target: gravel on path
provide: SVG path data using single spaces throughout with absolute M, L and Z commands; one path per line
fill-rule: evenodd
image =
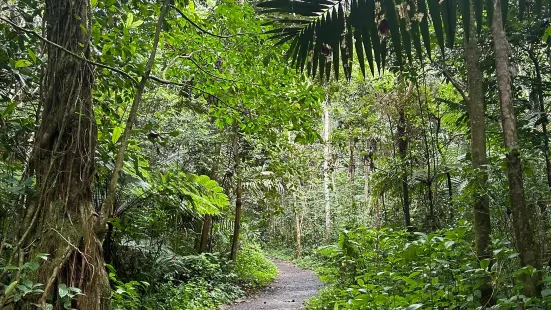
M 223 309 L 228 310 L 262 310 L 266 309 L 275 310 L 291 310 L 304 309 L 304 301 L 315 295 L 322 286 L 322 284 L 316 275 L 312 271 L 300 269 L 291 263 L 278 260 L 273 260 L 279 270 L 279 274 L 278 278 L 262 291 L 256 295 Z

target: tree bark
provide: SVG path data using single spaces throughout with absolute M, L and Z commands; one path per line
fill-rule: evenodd
M 324 124 L 323 139 L 325 144 L 324 151 L 323 176 L 324 174 L 324 191 L 325 213 L 325 226 L 326 240 L 330 241 L 331 237 L 331 210 L 330 187 L 331 182 L 330 177 L 330 168 L 331 146 L 330 136 L 331 132 L 331 123 L 329 107 L 329 96 L 330 95 L 326 94 L 325 102 L 323 107 L 324 117 Z
M 15 307 L 22 309 L 34 309 L 33 303 L 45 307 L 47 303 L 54 304 L 54 309 L 63 309 L 57 292 L 59 284 L 65 284 L 69 287 L 78 287 L 84 295 L 77 296 L 71 305 L 75 309 L 110 309 L 110 287 L 103 260 L 102 243 L 107 228 L 93 208 L 91 187 L 93 178 L 94 158 L 97 140 L 97 131 L 92 102 L 93 73 L 90 64 L 69 54 L 50 44 L 43 90 L 47 90 L 43 97 L 44 108 L 31 159 L 36 178 L 36 193 L 29 197 L 17 247 L 20 262 L 33 258 L 38 253 L 49 253 L 49 259 L 40 266 L 32 280 L 44 284 L 44 293 L 38 299 L 21 301 Z M 90 53 L 91 11 L 89 0 L 47 0 L 44 15 L 47 27 L 47 39 L 75 53 L 88 58 Z M 24 253 L 22 249 L 30 248 L 29 253 Z
M 471 141 L 471 163 L 476 175 L 473 181 L 476 189 L 473 205 L 474 219 L 475 241 L 476 252 L 478 260 L 491 259 L 491 252 L 489 248 L 491 241 L 491 221 L 489 203 L 489 198 L 487 194 L 487 182 L 488 178 L 487 167 L 488 162 L 486 152 L 485 112 L 483 82 L 483 75 L 480 65 L 480 51 L 477 44 L 477 32 L 475 24 L 471 22 L 469 38 L 465 37 L 465 58 L 467 70 L 467 84 L 469 97 L 466 99 L 468 116 L 470 121 Z M 480 300 L 482 305 L 493 305 L 493 290 L 490 277 L 485 279 L 485 283 L 481 288 L 481 295 Z M 471 21 L 475 21 L 473 3 L 470 6 Z
M 365 207 L 369 215 L 369 207 L 370 189 L 370 185 L 369 180 L 371 172 L 371 158 L 369 155 L 365 155 L 364 158 L 364 197 Z
M 543 80 L 542 80 L 540 64 L 538 58 L 531 49 L 528 52 L 530 58 L 534 64 L 536 76 L 536 90 L 537 96 L 539 117 L 538 119 L 541 123 L 542 128 L 542 132 L 544 137 L 543 153 L 546 166 L 546 174 L 548 187 L 551 189 L 551 161 L 549 157 L 549 141 L 548 128 L 547 128 L 549 121 L 545 109 L 544 100 L 544 96 L 542 86 Z
M 212 215 L 206 214 L 204 218 L 199 249 L 199 253 L 203 253 L 208 251 L 208 247 L 209 241 L 211 237 L 212 223 Z M 213 164 L 210 175 L 210 179 L 217 181 L 218 168 L 218 164 L 221 148 L 221 144 L 217 141 L 215 148 Z
M 296 237 L 296 256 L 297 258 L 301 258 L 302 254 L 302 244 L 301 242 L 302 230 L 301 215 L 300 217 L 301 210 L 297 208 L 295 208 L 295 217 Z
M 242 182 L 240 173 L 239 168 L 240 164 L 239 143 L 239 132 L 236 125 L 234 141 L 233 142 L 233 152 L 235 169 L 236 191 L 235 212 L 234 225 L 234 229 L 232 239 L 231 254 L 230 259 L 235 262 L 237 258 L 237 254 L 239 245 L 239 240 L 241 219 L 242 207 Z
M 350 185 L 350 195 L 351 203 L 353 214 L 350 215 L 356 217 L 355 190 L 355 156 L 354 152 L 355 148 L 355 143 L 353 134 L 350 131 L 349 138 L 349 163 L 348 170 Z
M 531 266 L 537 268 L 541 267 L 540 257 L 532 226 L 529 219 L 529 211 L 526 204 L 521 159 L 518 141 L 515 111 L 514 113 L 513 96 L 509 66 L 509 44 L 504 29 L 501 8 L 501 0 L 494 0 L 494 10 L 492 28 L 494 43 L 497 74 L 501 113 L 501 120 L 505 145 L 507 152 L 506 156 L 508 175 L 509 191 L 513 221 L 513 226 L 516 244 L 519 251 L 522 266 Z M 541 275 L 539 272 L 533 275 L 523 275 L 524 293 L 528 296 L 536 296 L 540 294 L 540 283 Z
M 402 188 L 403 200 L 403 213 L 406 227 L 409 231 L 412 229 L 411 224 L 411 220 L 409 200 L 408 175 L 407 170 L 407 166 L 406 162 L 408 141 L 407 137 L 406 128 L 406 119 L 404 106 L 400 105 L 398 109 L 399 116 L 399 120 L 397 126 L 397 140 L 399 154 L 401 162 L 402 169 L 401 174 Z

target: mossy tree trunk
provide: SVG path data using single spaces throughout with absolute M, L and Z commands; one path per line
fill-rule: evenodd
M 483 80 L 483 74 L 480 67 L 480 51 L 478 47 L 476 27 L 473 22 L 470 24 L 469 38 L 465 36 L 465 58 L 467 70 L 467 84 L 468 88 L 467 109 L 470 121 L 471 139 L 471 158 L 472 167 L 475 171 L 475 178 L 473 181 L 476 190 L 473 203 L 474 219 L 475 241 L 476 252 L 478 260 L 491 259 L 491 252 L 489 247 L 491 243 L 491 223 L 489 203 L 489 198 L 487 194 L 487 182 L 488 178 L 487 167 L 488 162 L 486 152 L 486 134 Z M 486 277 L 485 283 L 481 288 L 481 295 L 480 300 L 483 305 L 493 305 L 493 290 L 490 277 Z M 471 20 L 475 20 L 473 5 L 471 2 L 470 7 Z
M 94 156 L 97 139 L 97 131 L 92 102 L 92 68 L 90 64 L 67 53 L 51 44 L 48 48 L 48 59 L 44 83 L 45 94 L 43 100 L 44 108 L 34 147 L 31 161 L 36 177 L 36 192 L 28 199 L 19 239 L 20 249 L 19 256 L 31 259 L 38 253 L 49 253 L 49 258 L 33 276 L 33 281 L 43 283 L 45 292 L 37 300 L 20 302 L 15 308 L 35 309 L 31 302 L 43 305 L 50 303 L 57 309 L 63 309 L 58 293 L 58 285 L 80 288 L 83 294 L 74 299 L 71 307 L 79 309 L 110 309 L 110 289 L 102 253 L 102 242 L 106 229 L 93 207 L 91 186 L 94 166 Z M 90 49 L 91 13 L 89 0 L 47 0 L 44 17 L 47 27 L 47 39 L 83 57 L 88 57 Z
M 501 0 L 494 0 L 494 11 L 492 27 L 492 32 L 494 43 L 496 66 L 501 113 L 501 120 L 505 145 L 507 152 L 506 157 L 509 191 L 513 222 L 513 227 L 517 249 L 518 249 L 522 266 L 531 266 L 537 268 L 541 267 L 539 251 L 534 235 L 534 231 L 529 218 L 529 211 L 526 203 L 520 152 L 518 144 L 518 135 L 513 100 L 513 95 L 509 61 L 509 45 L 503 25 L 503 18 L 501 10 Z M 528 296 L 536 296 L 540 294 L 541 282 L 541 273 L 536 273 L 532 275 L 523 275 L 524 293 Z

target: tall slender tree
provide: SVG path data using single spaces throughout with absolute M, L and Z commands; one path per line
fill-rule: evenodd
M 509 192 L 513 221 L 513 226 L 516 244 L 520 254 L 520 258 L 522 266 L 530 266 L 541 269 L 540 255 L 529 218 L 529 211 L 526 203 L 521 158 L 518 142 L 518 133 L 513 101 L 514 101 L 509 60 L 509 45 L 503 25 L 503 17 L 501 7 L 502 0 L 493 0 L 494 8 L 492 27 L 492 33 L 494 44 L 496 69 L 498 81 L 498 87 L 504 143 L 507 150 L 506 156 Z M 536 273 L 532 275 L 524 274 L 524 291 L 527 296 L 535 296 L 540 294 L 540 287 L 541 273 Z

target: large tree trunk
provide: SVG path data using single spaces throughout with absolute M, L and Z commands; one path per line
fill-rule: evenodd
M 330 187 L 331 182 L 330 177 L 330 168 L 331 146 L 330 136 L 331 130 L 331 123 L 329 107 L 329 96 L 327 93 L 326 96 L 324 106 L 324 118 L 323 139 L 325 144 L 324 151 L 323 176 L 324 174 L 324 191 L 325 213 L 325 228 L 326 240 L 330 240 L 331 236 L 331 210 Z
M 56 309 L 64 308 L 59 302 L 58 288 L 60 284 L 81 289 L 82 293 L 73 302 L 73 309 L 110 309 L 110 289 L 102 252 L 102 241 L 107 229 L 93 208 L 91 187 L 94 165 L 94 157 L 97 139 L 97 131 L 92 102 L 92 68 L 90 64 L 50 45 L 48 49 L 48 60 L 44 84 L 45 93 L 42 120 L 37 134 L 31 161 L 36 175 L 36 194 L 30 197 L 23 220 L 19 243 L 21 249 L 30 248 L 26 258 L 31 259 L 38 253 L 50 254 L 48 261 L 42 264 L 31 280 L 44 284 L 44 292 L 39 300 L 31 301 L 44 307 L 46 303 L 54 304 Z M 47 27 L 47 39 L 79 55 L 89 57 L 90 45 L 91 13 L 89 0 L 47 0 L 44 17 Z M 29 300 L 18 303 L 22 309 L 34 309 Z M 20 250 L 20 258 L 25 254 Z
M 474 180 L 476 191 L 473 205 L 475 238 L 476 253 L 478 260 L 491 259 L 491 252 L 489 248 L 491 241 L 491 226 L 489 202 L 489 198 L 487 194 L 487 182 L 488 178 L 487 167 L 485 120 L 484 94 L 483 87 L 483 74 L 480 67 L 480 52 L 478 46 L 475 23 L 471 23 L 469 37 L 465 39 L 465 58 L 467 70 L 469 98 L 467 100 L 467 110 L 470 122 L 471 138 L 471 161 L 473 169 L 477 172 Z M 493 290 L 490 277 L 488 277 L 485 284 L 481 288 L 481 295 L 480 300 L 482 305 L 492 305 Z M 473 4 L 471 3 L 470 13 L 471 15 L 471 22 L 475 20 L 474 15 Z
M 237 258 L 237 254 L 239 245 L 239 240 L 241 219 L 242 207 L 242 183 L 239 166 L 240 166 L 239 141 L 239 133 L 236 125 L 235 135 L 233 143 L 233 152 L 235 168 L 236 192 L 235 209 L 234 230 L 232 238 L 231 254 L 230 259 L 235 262 Z
M 526 204 L 523 182 L 523 174 L 517 134 L 516 120 L 513 102 L 513 96 L 509 66 L 509 44 L 503 26 L 501 7 L 501 0 L 494 0 L 494 10 L 492 28 L 494 43 L 499 96 L 500 100 L 501 118 L 504 140 L 507 151 L 506 157 L 508 174 L 509 191 L 513 220 L 514 235 L 522 266 L 532 266 L 540 269 L 541 264 L 537 245 L 529 218 L 529 211 Z M 524 275 L 524 293 L 528 296 L 536 296 L 540 294 L 540 284 L 541 274 L 537 273 L 533 275 Z

